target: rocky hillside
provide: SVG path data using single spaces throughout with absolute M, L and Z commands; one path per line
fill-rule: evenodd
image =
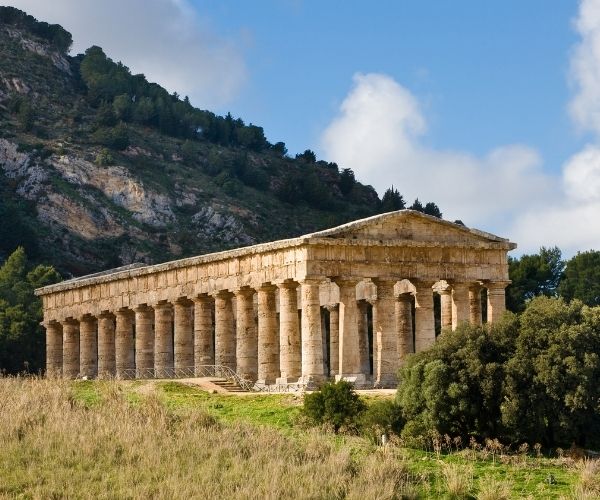
M 302 234 L 378 212 L 382 205 L 374 190 L 355 181 L 351 171 L 341 170 L 335 164 L 318 161 L 310 151 L 290 159 L 283 143 L 269 144 L 260 127 L 193 108 L 187 98 L 181 99 L 110 59 L 98 46 L 74 57 L 67 55 L 72 36 L 59 26 L 39 22 L 16 9 L 0 7 L 0 259 L 21 244 L 34 259 L 52 263 L 65 275 L 76 275 L 139 261 L 151 263 Z

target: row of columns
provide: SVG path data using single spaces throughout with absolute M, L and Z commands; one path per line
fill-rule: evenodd
M 319 381 L 327 375 L 321 323 L 320 279 L 298 282 L 289 281 L 278 285 L 266 284 L 255 290 L 246 286 L 234 292 L 220 291 L 211 296 L 202 295 L 190 300 L 183 298 L 173 301 L 103 313 L 96 317 L 85 315 L 77 320 L 70 318 L 61 323 L 47 323 L 47 371 L 67 377 L 126 376 L 146 377 L 155 372 L 157 376 L 173 376 L 174 371 L 216 364 L 232 368 L 243 378 L 265 384 Z M 395 296 L 395 280 L 373 279 L 378 297 L 372 302 L 373 352 L 373 382 L 377 385 L 394 385 L 398 368 L 407 354 L 427 348 L 435 341 L 435 325 L 433 309 L 433 282 L 415 282 L 414 319 L 412 294 Z M 354 380 L 358 385 L 366 383 L 370 368 L 367 340 L 363 333 L 367 327 L 365 314 L 357 301 L 356 286 L 359 280 L 334 280 L 339 288 L 339 304 L 329 305 L 329 375 Z M 456 328 L 462 321 L 481 324 L 481 285 L 457 283 L 451 287 L 437 290 L 441 297 L 441 321 L 444 328 Z M 488 286 L 488 321 L 495 319 L 504 309 L 504 285 Z M 301 314 L 298 316 L 298 286 L 301 294 Z M 276 308 L 276 292 L 279 292 L 279 319 Z M 254 312 L 254 294 L 257 298 L 257 321 Z M 235 295 L 235 318 L 232 299 Z

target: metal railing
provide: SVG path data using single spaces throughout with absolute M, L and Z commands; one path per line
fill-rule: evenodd
M 172 379 L 204 377 L 224 378 L 236 384 L 246 391 L 259 391 L 263 390 L 251 381 L 245 379 L 240 376 L 231 368 L 223 365 L 201 365 L 193 367 L 165 368 L 143 368 L 127 369 L 123 370 L 119 373 L 118 377 L 122 379 Z

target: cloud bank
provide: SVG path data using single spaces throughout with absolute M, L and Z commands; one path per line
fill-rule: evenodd
M 144 73 L 150 81 L 154 81 L 162 85 L 170 91 L 189 96 L 193 104 L 199 107 L 214 108 L 230 102 L 239 92 L 246 79 L 246 68 L 238 44 L 217 34 L 210 26 L 207 20 L 200 17 L 186 0 L 8 0 L 2 3 L 13 6 L 25 11 L 40 20 L 59 24 L 72 33 L 74 40 L 73 53 L 82 52 L 92 45 L 100 45 L 111 59 L 123 61 L 135 73 Z
M 423 145 L 421 140 L 427 132 L 427 124 L 417 98 L 386 74 L 355 74 L 353 87 L 341 105 L 339 115 L 328 125 L 321 138 L 321 148 L 327 158 L 354 170 L 359 178 L 373 185 L 381 195 L 392 183 L 411 203 L 417 196 L 423 201 L 435 201 L 443 211 L 446 219 L 460 219 L 470 225 L 506 228 L 513 207 L 522 207 L 526 204 L 541 204 L 556 191 L 555 181 L 542 172 L 540 156 L 537 151 L 527 146 L 515 144 L 498 147 L 481 157 L 465 152 L 433 149 Z
M 540 154 L 533 148 L 519 144 L 501 145 L 482 157 L 463 151 L 439 150 L 423 145 L 427 130 L 427 122 L 417 98 L 407 89 L 385 74 L 356 74 L 350 91 L 340 106 L 339 112 L 322 134 L 320 148 L 326 158 L 353 169 L 362 181 L 372 184 L 381 195 L 392 184 L 403 194 L 409 203 L 417 196 L 423 201 L 434 201 L 440 206 L 447 220 L 460 219 L 467 224 L 495 232 L 519 243 L 519 252 L 535 252 L 542 246 L 558 245 L 567 256 L 579 250 L 600 249 L 600 2 L 596 0 L 583 0 L 574 26 L 581 38 L 572 55 L 569 76 L 574 92 L 568 110 L 577 129 L 594 133 L 596 139 L 564 163 L 560 176 L 544 172 Z

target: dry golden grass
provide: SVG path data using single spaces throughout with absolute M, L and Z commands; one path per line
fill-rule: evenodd
M 348 448 L 338 447 L 315 432 L 302 439 L 287 437 L 273 429 L 240 424 L 221 424 L 200 410 L 170 411 L 156 397 L 149 395 L 132 404 L 117 383 L 102 384 L 101 403 L 86 406 L 73 398 L 69 383 L 53 380 L 25 379 L 0 379 L 0 497 L 59 498 L 321 498 L 391 499 L 414 495 L 415 483 L 403 462 L 396 457 L 382 453 L 359 454 L 352 456 Z
M 512 489 L 512 486 L 510 482 L 496 479 L 490 476 L 484 476 L 479 481 L 479 490 L 477 494 L 477 500 L 510 500 L 512 497 L 511 493 Z
M 442 471 L 446 491 L 451 498 L 466 498 L 471 492 L 473 485 L 473 467 L 468 464 L 444 464 Z

